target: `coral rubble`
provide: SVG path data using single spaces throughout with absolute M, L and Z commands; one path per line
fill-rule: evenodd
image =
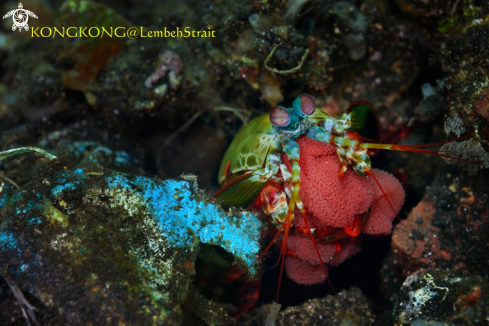
M 342 291 L 336 295 L 329 295 L 323 298 L 318 298 L 310 300 L 298 306 L 289 307 L 278 313 L 275 320 L 270 323 L 270 325 L 274 324 L 284 326 L 324 324 L 331 325 L 371 325 L 374 320 L 374 316 L 371 311 L 371 307 L 362 292 L 357 287 L 352 287 L 351 289 Z M 266 319 L 267 314 L 271 308 L 271 304 L 267 304 L 254 311 L 248 316 L 239 321 L 238 325 L 242 326 L 255 325 Z

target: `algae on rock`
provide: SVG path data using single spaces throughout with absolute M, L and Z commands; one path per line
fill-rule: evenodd
M 13 195 L 5 205 L 5 211 L 0 221 L 0 250 L 1 272 L 14 279 L 19 286 L 41 302 L 36 305 L 45 320 L 56 319 L 72 324 L 101 323 L 127 325 L 142 323 L 180 325 L 183 319 L 181 304 L 185 298 L 194 273 L 194 263 L 200 242 L 219 245 L 235 255 L 241 265 L 251 265 L 258 253 L 261 224 L 254 214 L 237 211 L 227 213 L 207 198 L 194 182 L 183 180 L 157 181 L 148 177 L 136 176 L 103 169 L 83 169 L 72 167 L 61 159 L 54 159 L 41 168 L 35 180 Z

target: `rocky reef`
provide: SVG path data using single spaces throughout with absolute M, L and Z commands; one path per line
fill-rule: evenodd
M 37 322 L 35 315 L 40 314 L 42 323 L 102 323 L 132 324 L 138 322 L 174 325 L 180 325 L 184 317 L 180 305 L 188 295 L 196 296 L 189 289 L 194 271 L 194 263 L 200 242 L 220 246 L 235 256 L 241 265 L 250 266 L 258 255 L 261 223 L 252 213 L 234 211 L 224 212 L 197 187 L 195 175 L 186 175 L 180 180 L 158 180 L 97 168 L 74 168 L 73 163 L 45 153 L 51 161 L 41 167 L 33 180 L 2 203 L 4 214 L 0 224 L 1 274 L 15 293 L 23 314 L 29 316 L 28 320 Z M 42 308 L 34 308 L 19 291 L 19 285 L 32 296 Z M 23 148 L 0 153 L 2 158 L 29 150 Z M 250 274 L 256 274 L 256 268 L 250 268 Z
M 396 320 L 405 326 L 416 320 L 444 321 L 451 323 L 464 324 L 470 321 L 483 324 L 487 319 L 487 300 L 484 295 L 487 282 L 484 276 L 488 259 L 486 247 L 481 244 L 486 242 L 488 224 L 487 205 L 484 199 L 487 195 L 487 176 L 477 179 L 472 178 L 463 173 L 457 174 L 448 171 L 439 175 L 423 199 L 411 212 L 406 220 L 401 222 L 395 229 L 392 239 L 394 268 L 399 268 L 405 276 L 409 275 L 402 286 L 399 298 L 408 296 L 412 302 L 399 303 Z M 434 292 L 444 288 L 445 297 L 434 299 Z M 417 307 L 410 310 L 408 304 Z M 418 281 L 415 287 L 414 282 Z
M 323 298 L 316 298 L 308 301 L 298 306 L 289 307 L 279 313 L 277 309 L 281 307 L 275 303 L 264 305 L 239 321 L 238 326 L 259 325 L 264 320 L 270 324 L 281 325 L 312 325 L 316 324 L 341 325 L 353 325 L 372 324 L 374 320 L 371 309 L 364 295 L 358 288 L 352 287 L 351 289 L 343 291 L 334 296 L 330 295 Z
M 489 126 L 489 5 L 482 0 L 340 0 L 152 1 L 26 0 L 20 4 L 10 0 L 0 3 L 5 16 L 0 27 L 0 153 L 12 153 L 21 148 L 30 148 L 20 155 L 0 154 L 0 325 L 128 324 L 231 325 L 237 322 L 231 315 L 244 301 L 247 313 L 238 320 L 244 325 L 284 325 L 328 323 L 342 325 L 487 325 L 487 283 Z M 327 284 L 303 285 L 283 276 L 279 308 L 271 303 L 275 298 L 281 268 L 272 268 L 279 257 L 272 249 L 261 261 L 255 261 L 275 232 L 261 215 L 237 209 L 222 210 L 212 196 L 220 188 L 216 177 L 224 152 L 242 126 L 277 105 L 285 105 L 304 92 L 314 97 L 318 109 L 338 118 L 355 99 L 371 102 L 379 123 L 380 142 L 406 144 L 438 143 L 441 148 L 423 153 L 369 150 L 375 171 L 383 170 L 399 180 L 393 193 L 405 192 L 404 205 L 398 197 L 400 222 L 390 217 L 369 222 L 371 231 L 385 221 L 380 232 L 363 232 L 354 241 L 341 243 L 351 256 L 328 273 L 333 289 Z M 374 195 L 379 215 L 390 210 L 371 181 L 359 176 L 354 188 L 344 192 L 323 185 L 320 173 L 304 183 L 312 194 L 306 201 L 319 210 L 335 210 L 338 219 L 362 199 L 371 208 Z M 312 245 L 296 241 L 294 251 L 316 254 Z M 237 270 L 244 274 L 236 285 L 212 284 L 240 278 L 228 272 Z M 290 277 L 313 275 L 302 264 Z M 108 32 L 95 38 L 91 26 Z M 327 258 L 341 255 L 330 245 Z M 313 154 L 310 164 L 321 162 Z M 115 37 L 115 27 L 125 35 Z M 291 238 L 310 240 L 293 233 Z

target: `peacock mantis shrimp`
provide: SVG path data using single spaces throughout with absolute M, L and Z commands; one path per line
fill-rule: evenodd
M 223 186 L 214 196 L 224 207 L 261 207 L 273 228 L 278 230 L 273 239 L 257 260 L 261 259 L 277 239 L 282 235 L 280 257 L 281 265 L 277 298 L 278 302 L 280 283 L 282 278 L 289 234 L 294 225 L 297 210 L 301 212 L 306 227 L 296 228 L 296 232 L 311 239 L 327 280 L 331 287 L 317 244 L 318 238 L 323 243 L 338 243 L 339 239 L 354 238 L 362 233 L 369 219 L 369 211 L 357 215 L 351 225 L 343 228 L 324 228 L 320 230 L 310 227 L 299 191 L 301 187 L 301 158 L 299 145 L 297 141 L 298 137 L 307 137 L 313 140 L 333 145 L 341 165 L 339 176 L 343 176 L 349 167 L 360 176 L 372 178 L 380 189 L 387 202 L 398 218 L 397 213 L 371 169 L 369 150 L 396 150 L 431 154 L 446 158 L 453 158 L 447 155 L 423 148 L 447 143 L 423 145 L 401 145 L 376 143 L 379 137 L 377 119 L 371 105 L 365 101 L 354 101 L 338 120 L 322 110 L 317 109 L 313 97 L 307 94 L 302 94 L 293 101 L 292 108 L 277 106 L 271 109 L 270 113 L 257 117 L 239 131 L 226 152 L 221 164 L 218 177 Z M 290 171 L 283 160 L 285 152 L 292 167 Z M 236 278 L 244 272 L 235 274 Z M 476 163 L 462 159 L 457 160 Z

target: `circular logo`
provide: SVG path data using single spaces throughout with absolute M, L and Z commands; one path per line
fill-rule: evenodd
M 25 9 L 17 9 L 14 14 L 13 17 L 14 24 L 18 26 L 17 27 L 21 28 L 25 26 L 27 24 L 28 20 L 28 15 Z

